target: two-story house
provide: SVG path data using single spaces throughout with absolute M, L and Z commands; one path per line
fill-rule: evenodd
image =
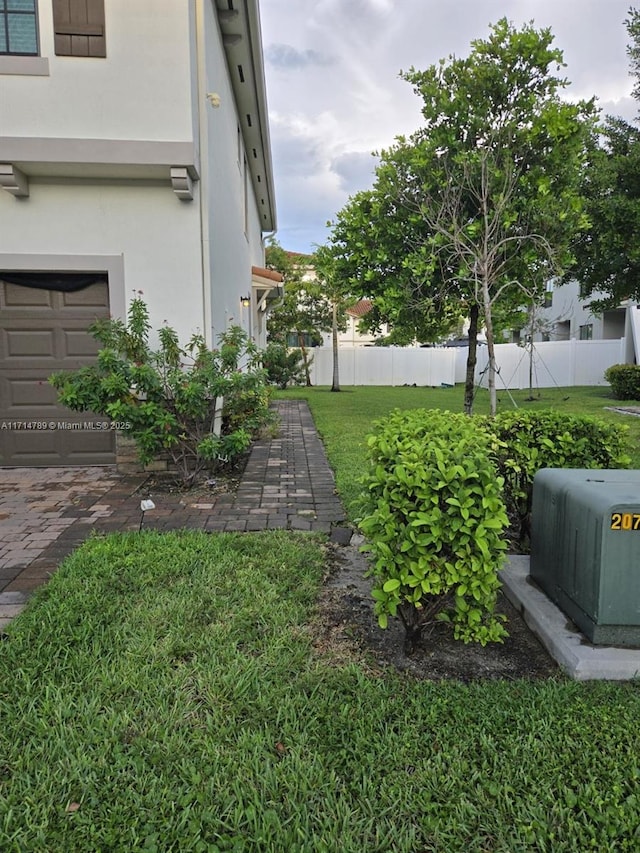
M 534 341 L 603 340 L 611 340 L 626 339 L 626 359 L 628 363 L 638 362 L 640 358 L 640 310 L 634 300 L 627 300 L 616 307 L 598 313 L 590 307 L 589 302 L 605 294 L 596 293 L 588 300 L 581 300 L 579 283 L 574 280 L 561 285 L 554 285 L 554 281 L 549 282 L 545 306 L 537 311 L 533 337 Z
M 263 234 L 275 231 L 275 207 L 258 0 L 0 0 L 0 465 L 110 464 L 115 459 L 114 437 L 76 427 L 83 419 L 60 408 L 46 378 L 54 371 L 77 368 L 95 355 L 95 343 L 85 330 L 97 316 L 125 317 L 129 301 L 140 292 L 148 305 L 154 330 L 167 321 L 184 341 L 199 331 L 212 346 L 229 326 L 242 325 L 260 345 L 266 341 L 266 310 L 269 293 L 278 283 L 264 265 Z M 24 423 L 48 425 L 44 428 L 21 428 Z
M 345 348 L 354 348 L 374 346 L 377 339 L 385 336 L 388 332 L 387 326 L 383 325 L 379 333 L 375 334 L 360 329 L 360 322 L 372 309 L 371 300 L 365 298 L 359 300 L 345 310 L 344 329 L 338 332 L 338 346 Z M 323 335 L 323 346 L 332 347 L 331 333 Z

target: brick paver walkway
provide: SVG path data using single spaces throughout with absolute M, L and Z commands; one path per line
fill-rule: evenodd
M 0 469 L 0 629 L 23 605 L 29 592 L 46 581 L 62 559 L 84 541 L 91 532 L 136 531 L 141 529 L 172 530 L 187 528 L 209 531 L 257 531 L 269 529 L 286 529 L 341 534 L 345 520 L 344 510 L 335 492 L 334 477 L 305 401 L 276 401 L 274 405 L 282 423 L 277 437 L 255 443 L 236 494 L 214 496 L 193 500 L 182 494 L 150 494 L 156 508 L 144 513 L 140 507 L 148 474 L 117 475 L 114 468 L 52 469 Z

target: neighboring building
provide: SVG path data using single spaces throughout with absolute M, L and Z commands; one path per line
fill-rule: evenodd
M 383 326 L 381 332 L 375 335 L 367 332 L 359 332 L 359 321 L 372 310 L 372 302 L 368 299 L 361 299 L 350 308 L 346 310 L 346 330 L 338 332 L 338 346 L 345 347 L 373 346 L 378 338 L 388 334 L 386 325 Z M 288 251 L 286 253 L 290 258 L 294 265 L 301 273 L 301 281 L 316 282 L 317 276 L 313 263 L 313 255 Z M 332 332 L 322 332 L 322 346 L 332 347 Z M 296 335 L 292 333 L 288 338 L 287 342 L 289 346 L 294 347 L 298 345 Z M 308 333 L 305 337 L 305 345 L 311 347 L 316 345 Z
M 266 342 L 266 311 L 269 295 L 280 280 L 264 267 L 263 234 L 275 230 L 275 210 L 258 0 L 0 0 L 0 423 L 71 421 L 45 380 L 55 370 L 77 368 L 95 355 L 95 344 L 85 331 L 97 315 L 125 318 L 128 302 L 140 291 L 148 305 L 154 330 L 167 320 L 183 342 L 198 330 L 212 346 L 228 327 L 241 324 L 260 345 Z M 27 431 L 0 429 L 0 465 L 106 464 L 115 461 L 112 435 L 60 430 Z
M 545 307 L 537 311 L 533 341 L 594 340 L 614 340 L 627 337 L 627 358 L 629 362 L 640 360 L 640 312 L 635 302 L 629 300 L 612 309 L 599 313 L 593 312 L 586 301 L 580 299 L 579 282 L 573 281 L 554 287 L 551 282 Z M 596 293 L 589 300 L 597 299 L 600 295 Z
M 380 333 L 374 334 L 366 331 L 362 332 L 359 329 L 360 322 L 372 309 L 372 304 L 370 300 L 366 299 L 360 299 L 356 304 L 346 310 L 346 327 L 345 331 L 339 331 L 338 336 L 338 347 L 353 347 L 374 346 L 376 340 L 387 334 L 387 329 L 385 325 Z M 331 333 L 324 335 L 323 345 L 328 347 L 332 345 Z
M 618 339 L 625 336 L 626 305 L 598 314 L 593 313 L 588 304 L 580 299 L 579 284 L 576 280 L 560 286 L 550 286 L 549 294 L 544 307 L 536 312 L 541 324 L 542 329 L 534 333 L 534 340 L 565 340 L 576 339 L 583 340 Z

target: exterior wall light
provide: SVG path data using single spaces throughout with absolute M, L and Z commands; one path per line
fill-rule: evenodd
M 249 307 L 250 303 L 250 296 L 245 296 L 240 298 L 241 305 L 246 308 L 247 307 Z

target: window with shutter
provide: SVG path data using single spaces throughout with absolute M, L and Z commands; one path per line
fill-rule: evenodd
M 0 0 L 0 55 L 38 56 L 38 44 L 35 0 Z
M 53 12 L 55 43 L 55 54 L 61 56 L 94 57 L 106 57 L 106 49 L 104 0 L 53 0 Z

